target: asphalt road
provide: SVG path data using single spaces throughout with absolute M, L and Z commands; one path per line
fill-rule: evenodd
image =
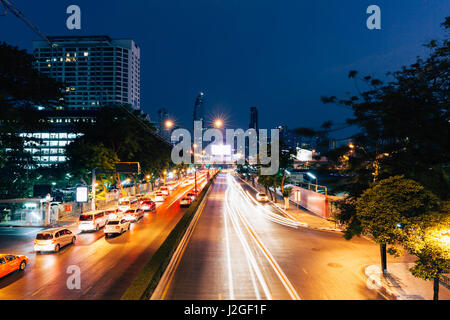
M 146 213 L 143 219 L 131 225 L 130 231 L 118 236 L 106 239 L 102 229 L 98 232 L 78 234 L 75 245 L 62 248 L 59 253 L 37 254 L 33 252 L 33 241 L 40 228 L 0 228 L 0 253 L 24 254 L 28 256 L 31 261 L 24 272 L 15 272 L 5 277 L 0 279 L 0 299 L 119 299 L 144 265 L 158 248 L 184 213 L 185 209 L 181 209 L 179 205 L 179 199 L 189 190 L 193 188 L 193 183 L 175 190 L 167 200 L 157 207 L 157 213 Z M 68 289 L 67 280 L 72 274 L 67 273 L 69 266 L 76 266 L 80 268 L 81 274 L 81 289 Z
M 365 266 L 379 263 L 379 250 L 377 245 L 363 238 L 357 238 L 350 241 L 343 239 L 342 234 L 336 232 L 311 230 L 299 226 L 293 221 L 284 216 L 270 204 L 261 205 L 254 200 L 254 190 L 243 184 L 238 183 L 231 175 L 220 174 L 216 181 L 178 266 L 160 298 L 169 300 L 174 299 L 304 299 L 319 300 L 352 299 L 357 300 L 384 299 L 379 293 L 366 285 L 366 280 L 363 270 Z

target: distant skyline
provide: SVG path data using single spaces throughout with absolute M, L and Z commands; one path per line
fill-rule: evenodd
M 444 33 L 440 25 L 450 10 L 449 1 L 362 1 L 358 0 L 340 1 L 274 1 L 258 0 L 240 1 L 236 0 L 150 1 L 54 1 L 46 0 L 38 2 L 14 1 L 15 5 L 46 35 L 107 35 L 113 38 L 129 38 L 134 40 L 141 49 L 141 108 L 157 122 L 157 109 L 165 108 L 179 125 L 187 126 L 191 123 L 195 100 L 200 91 L 205 93 L 204 110 L 205 122 L 218 115 L 224 115 L 228 126 L 248 128 L 251 106 L 258 107 L 259 128 L 270 128 L 285 124 L 291 129 L 301 126 L 318 126 L 326 120 L 341 122 L 351 114 L 340 106 L 323 105 L 319 98 L 324 95 L 345 96 L 346 92 L 354 91 L 353 81 L 347 78 L 348 71 L 352 70 L 382 78 L 387 71 L 394 71 L 401 66 L 412 63 L 418 55 L 425 56 L 428 50 L 421 45 L 432 39 L 443 39 Z M 9 12 L 0 18 L 0 40 L 31 51 L 32 41 L 40 39 L 31 29 Z M 371 3 L 381 7 L 382 30 L 371 30 L 366 29 L 366 9 Z M 67 30 L 65 23 L 67 17 L 66 8 L 72 4 L 80 5 L 82 12 L 81 30 Z

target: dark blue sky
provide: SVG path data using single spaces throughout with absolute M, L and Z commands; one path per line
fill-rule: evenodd
M 179 124 L 189 125 L 196 96 L 200 90 L 206 92 L 206 108 L 210 117 L 220 114 L 227 115 L 229 127 L 248 127 L 249 107 L 254 104 L 259 110 L 261 128 L 284 124 L 292 128 L 300 126 L 317 126 L 330 118 L 340 123 L 349 114 L 340 106 L 323 105 L 319 100 L 322 95 L 344 96 L 346 91 L 353 91 L 354 85 L 347 77 L 348 71 L 354 69 L 366 74 L 382 77 L 385 72 L 412 62 L 416 56 L 427 54 L 422 44 L 433 38 L 441 38 L 445 35 L 439 25 L 450 12 L 450 2 L 445 0 L 426 1 L 422 0 L 378 0 L 374 1 L 356 0 L 281 1 L 277 0 L 145 0 L 112 1 L 48 0 L 33 1 L 15 0 L 15 4 L 47 35 L 108 35 L 113 38 L 133 38 L 141 48 L 142 94 L 142 108 L 154 118 L 159 107 L 166 107 Z M 9 14 L 0 18 L 0 40 L 31 50 L 31 41 L 38 37 L 22 22 Z M 66 7 L 71 4 L 79 4 L 82 11 L 82 30 L 72 31 L 66 29 Z M 366 8 L 372 4 L 380 5 L 382 16 L 382 30 L 369 31 L 366 27 Z

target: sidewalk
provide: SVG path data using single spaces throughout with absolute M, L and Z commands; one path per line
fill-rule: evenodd
M 379 266 L 377 265 L 371 265 L 365 268 L 365 273 L 367 277 L 367 285 L 379 290 L 385 294 L 390 298 L 396 300 L 433 300 L 433 281 L 427 281 L 414 277 L 409 270 L 414 264 L 412 263 L 392 263 L 388 265 L 388 274 L 383 275 Z M 441 284 L 439 288 L 439 300 L 450 300 L 450 290 Z
M 339 228 L 336 223 L 325 219 L 314 214 L 302 208 L 297 206 L 294 202 L 290 201 L 289 209 L 284 211 L 284 200 L 281 196 L 277 194 L 277 204 L 274 203 L 275 206 L 286 215 L 301 223 L 303 227 L 319 230 L 332 231 L 343 232 Z M 260 192 L 265 192 L 265 188 L 255 183 L 255 187 L 252 186 L 252 184 L 242 179 L 246 184 Z

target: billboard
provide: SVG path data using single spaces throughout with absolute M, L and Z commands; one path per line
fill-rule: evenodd
M 219 156 L 230 156 L 231 154 L 231 145 L 212 145 L 211 148 L 212 155 Z
M 87 203 L 89 199 L 89 187 L 85 186 L 80 186 L 76 188 L 76 202 L 79 203 Z
M 300 161 L 312 161 L 312 152 L 311 150 L 303 149 L 298 149 L 297 155 L 296 159 Z

